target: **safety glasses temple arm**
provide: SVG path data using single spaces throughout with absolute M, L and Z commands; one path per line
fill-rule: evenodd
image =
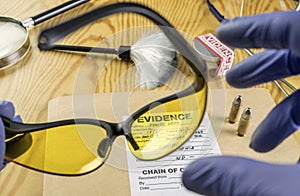
M 25 123 L 17 122 L 2 116 L 1 117 L 1 118 L 3 122 L 5 130 L 6 133 L 13 134 L 18 134 L 31 132 L 40 131 L 50 128 L 71 124 L 75 124 L 75 120 L 71 119 L 71 120 L 58 121 L 46 123 L 29 124 Z
M 44 49 L 51 48 L 54 43 L 59 40 L 76 30 L 90 23 L 113 14 L 128 12 L 131 13 L 135 13 L 146 17 L 159 26 L 172 43 L 183 56 L 188 59 L 196 65 L 203 75 L 205 75 L 207 70 L 206 64 L 204 62 L 197 53 L 191 46 L 171 24 L 163 17 L 158 13 L 151 9 L 145 6 L 139 4 L 133 3 L 113 3 L 115 4 L 108 5 L 98 8 L 76 18 L 43 31 L 39 37 L 39 47 Z

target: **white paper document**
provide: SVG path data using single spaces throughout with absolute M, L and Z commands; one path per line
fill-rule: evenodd
M 182 183 L 181 178 L 182 173 L 187 165 L 193 161 L 207 156 L 220 155 L 221 153 L 219 146 L 208 116 L 206 113 L 202 122 L 198 129 L 190 139 L 182 146 L 174 152 L 163 158 L 153 161 L 141 161 L 134 157 L 130 152 L 127 145 L 127 150 L 128 170 L 130 182 L 131 196 L 154 196 L 197 195 L 185 189 Z

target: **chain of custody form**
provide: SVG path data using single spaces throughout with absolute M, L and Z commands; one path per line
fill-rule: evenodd
M 197 195 L 185 189 L 181 181 L 181 175 L 187 165 L 193 161 L 203 157 L 215 155 L 221 155 L 221 152 L 207 113 L 206 113 L 200 126 L 199 127 L 188 141 L 174 152 L 163 158 L 152 161 L 142 161 L 134 157 L 130 152 L 127 145 L 127 153 L 128 169 L 131 193 L 132 196 L 150 196 L 157 195 L 155 196 Z

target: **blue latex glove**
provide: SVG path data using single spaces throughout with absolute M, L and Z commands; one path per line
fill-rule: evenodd
M 238 88 L 245 88 L 258 84 L 282 78 L 300 73 L 300 12 L 292 11 L 288 12 L 271 13 L 245 17 L 236 18 L 225 22 L 218 28 L 217 35 L 221 41 L 233 47 L 240 48 L 268 48 L 265 51 L 248 58 L 234 66 L 231 70 L 227 72 L 226 78 L 229 84 Z M 217 157 L 204 158 L 196 161 L 187 167 L 182 177 L 183 184 L 189 189 L 200 194 L 211 195 L 233 196 L 238 195 L 260 195 L 281 196 L 300 195 L 300 164 L 288 165 L 279 165 L 260 162 L 240 157 L 221 156 Z M 300 90 L 283 101 L 274 108 L 257 128 L 252 137 L 250 147 L 256 151 L 261 152 L 266 152 L 271 150 L 281 143 L 283 140 L 299 128 L 300 122 Z
M 4 101 L 0 101 L 0 116 L 4 116 L 8 118 L 12 119 L 15 121 L 21 122 L 22 121 L 19 115 L 15 116 L 15 109 L 12 103 L 10 102 Z M 4 160 L 5 150 L 5 135 L 4 126 L 2 121 L 0 117 L 0 170 L 2 170 L 4 166 L 5 166 L 7 162 Z

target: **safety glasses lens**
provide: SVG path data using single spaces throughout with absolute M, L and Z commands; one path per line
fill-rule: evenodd
M 129 145 L 132 152 L 137 158 L 144 160 L 151 160 L 160 158 L 170 153 L 176 149 L 189 139 L 199 125 L 204 113 L 206 104 L 206 93 L 207 95 L 206 86 L 199 91 L 199 92 L 165 103 L 155 106 L 134 121 L 131 127 L 131 132 L 132 136 L 138 145 L 140 149 L 134 150 L 129 143 Z
M 72 125 L 66 125 L 30 133 L 20 137 L 12 141 L 6 143 L 6 158 L 20 164 L 34 169 L 51 173 L 67 175 L 80 175 L 92 171 L 97 168 L 103 163 L 109 152 L 111 146 L 107 146 L 104 156 L 99 157 L 98 154 L 99 145 L 101 141 L 106 139 L 106 130 L 98 126 L 86 124 L 74 124 Z

